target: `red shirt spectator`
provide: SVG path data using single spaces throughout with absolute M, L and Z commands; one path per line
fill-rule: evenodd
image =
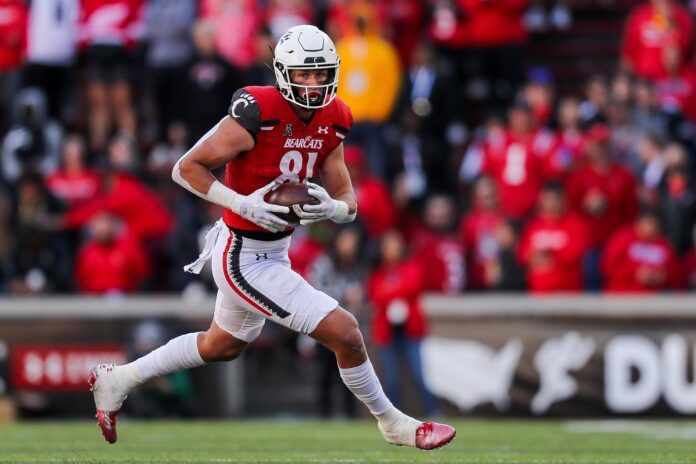
M 425 4 L 420 0 L 379 0 L 379 9 L 384 12 L 391 29 L 390 36 L 392 42 L 396 47 L 404 67 L 408 67 L 411 63 L 413 52 L 422 37 L 422 30 L 424 22 L 425 12 Z
M 504 216 L 497 211 L 474 210 L 463 218 L 460 233 L 460 239 L 463 243 L 469 257 L 468 273 L 474 288 L 485 289 L 490 287 L 489 269 L 496 267 L 498 260 L 499 247 L 497 239 L 498 228 L 504 223 Z
M 500 194 L 502 212 L 513 218 L 522 218 L 528 215 L 534 208 L 541 187 L 545 180 L 547 160 L 556 144 L 553 134 L 544 129 L 534 130 L 532 116 L 529 108 L 519 106 L 509 110 L 510 128 L 501 139 L 489 141 L 484 148 L 484 156 L 482 170 L 484 174 L 489 175 L 497 181 Z
M 94 238 L 87 242 L 80 251 L 76 259 L 75 279 L 78 286 L 85 293 L 131 292 L 137 290 L 144 280 L 149 275 L 151 266 L 148 258 L 138 240 L 127 234 L 118 235 L 116 222 L 114 217 L 108 214 L 100 214 L 93 219 L 92 228 Z
M 577 167 L 581 158 L 582 150 L 584 147 L 585 137 L 581 128 L 581 123 L 579 107 L 580 103 L 575 97 L 565 97 L 560 100 L 558 107 L 558 111 L 559 127 L 556 134 L 556 144 L 551 154 L 547 159 L 547 165 L 546 169 L 549 177 L 556 179 L 563 179 Z
M 115 173 L 105 180 L 102 192 L 96 197 L 84 204 L 70 209 L 66 214 L 64 222 L 67 227 L 80 227 L 88 221 L 97 213 L 101 211 L 106 211 L 116 215 L 123 219 L 129 232 L 141 240 L 156 239 L 161 238 L 169 232 L 173 222 L 173 218 L 156 195 L 149 190 L 140 180 L 130 174 L 122 173 Z
M 664 77 L 666 73 L 662 58 L 663 48 L 670 46 L 677 46 L 681 52 L 682 57 L 688 56 L 692 46 L 693 22 L 687 10 L 677 2 L 672 0 L 652 0 L 636 7 L 629 16 L 625 29 L 622 50 L 622 58 L 625 63 L 637 76 L 653 80 Z
M 529 291 L 536 292 L 578 291 L 582 289 L 582 271 L 581 262 L 586 248 L 587 229 L 582 220 L 576 216 L 565 212 L 562 190 L 547 187 L 542 193 L 540 199 L 540 215 L 528 223 L 522 234 L 518 251 L 519 262 L 526 268 Z
M 85 144 L 80 136 L 71 136 L 66 139 L 63 147 L 61 163 L 61 169 L 47 176 L 46 181 L 47 189 L 56 197 L 60 199 L 69 206 L 74 206 L 96 197 L 100 190 L 101 179 L 98 173 L 87 168 L 85 164 Z
M 520 97 L 531 109 L 534 121 L 540 126 L 544 126 L 548 125 L 552 115 L 554 107 L 554 98 L 553 75 L 550 69 L 545 67 L 532 67 L 527 72 L 527 81 L 521 90 Z
M 693 122 L 696 122 L 696 70 L 682 62 L 679 49 L 675 46 L 667 47 L 663 50 L 663 59 L 666 71 L 666 75 L 655 82 L 655 89 L 660 106 L 670 112 L 678 112 Z
M 661 79 L 656 82 L 656 91 L 659 103 L 662 108 L 669 110 L 676 110 L 690 120 L 696 123 L 696 73 L 693 69 L 684 67 L 676 74 L 667 76 Z
M 79 22 L 79 42 L 81 46 L 94 45 L 121 45 L 127 48 L 131 48 L 144 36 L 144 0 L 81 0 L 81 10 Z
M 307 277 L 308 273 L 316 259 L 323 255 L 325 251 L 325 247 L 322 242 L 310 236 L 293 237 L 288 254 L 291 263 L 292 269 L 304 277 Z
M 500 264 L 499 257 L 501 248 L 498 238 L 498 231 L 506 219 L 499 210 L 495 184 L 485 177 L 478 180 L 474 188 L 473 206 L 470 212 L 462 218 L 459 230 L 459 238 L 467 253 L 467 272 L 474 288 L 485 289 L 493 287 L 499 279 Z
M 467 25 L 470 36 L 470 43 L 475 46 L 498 46 L 516 44 L 523 44 L 527 38 L 527 33 L 523 21 L 523 15 L 529 3 L 529 0 L 458 0 L 468 18 Z
M 556 144 L 551 155 L 547 159 L 546 171 L 549 177 L 555 179 L 563 179 L 573 171 L 579 163 L 584 143 L 584 137 L 582 132 L 576 128 L 567 128 L 558 132 L 556 136 Z
M 434 2 L 433 9 L 428 27 L 428 32 L 430 40 L 436 45 L 453 49 L 459 49 L 471 43 L 471 33 L 467 19 L 463 10 L 456 0 L 450 0 L 450 1 Z
M 297 25 L 314 23 L 314 12 L 312 4 L 306 0 L 270 0 L 267 6 L 265 14 L 266 18 L 266 23 L 274 40 L 277 40 L 290 28 Z
M 67 204 L 72 206 L 83 203 L 93 198 L 98 194 L 100 186 L 100 177 L 98 173 L 94 171 L 88 170 L 74 172 L 65 170 L 61 170 L 48 175 L 46 179 L 46 185 L 48 190 L 56 197 L 62 200 Z
M 455 205 L 449 197 L 441 195 L 437 195 L 430 198 L 426 205 L 424 215 L 426 224 L 416 233 L 411 242 L 414 255 L 421 264 L 423 269 L 428 270 L 424 274 L 424 281 L 423 290 L 428 291 L 456 294 L 463 290 L 465 282 L 465 269 L 464 250 L 456 235 L 452 230 L 455 219 Z
M 679 284 L 679 266 L 673 247 L 660 231 L 658 218 L 651 214 L 644 214 L 636 222 L 616 232 L 605 247 L 602 258 L 601 266 L 605 279 L 605 291 L 610 292 L 651 292 L 661 290 L 677 288 Z
M 26 44 L 28 13 L 27 7 L 23 1 L 15 0 L 0 0 L 0 72 L 4 72 L 13 70 L 19 67 L 23 60 L 26 48 Z
M 589 245 L 593 247 L 602 246 L 613 232 L 635 218 L 638 206 L 635 181 L 630 171 L 612 161 L 608 146 L 610 133 L 604 126 L 595 126 L 588 131 L 585 151 L 588 163 L 570 176 L 567 187 L 568 200 L 571 210 L 582 216 L 590 229 Z
M 347 145 L 344 151 L 344 159 L 350 174 L 356 196 L 358 207 L 360 211 L 359 217 L 364 224 L 368 235 L 372 238 L 378 237 L 396 224 L 397 214 L 387 186 L 382 180 L 371 176 L 367 171 L 364 160 L 365 153 L 363 149 L 356 145 Z
M 374 316 L 372 328 L 373 342 L 379 346 L 387 345 L 391 340 L 394 326 L 402 326 L 406 335 L 410 338 L 415 340 L 422 339 L 426 333 L 426 321 L 420 303 L 423 281 L 423 270 L 419 262 L 414 260 L 404 260 L 402 257 L 404 245 L 402 236 L 397 232 L 393 231 L 386 234 L 382 240 L 382 265 L 371 273 L 367 282 L 367 294 L 374 307 Z
M 424 274 L 423 290 L 451 294 L 457 294 L 463 290 L 466 276 L 465 269 L 464 250 L 461 244 L 454 235 L 442 235 L 425 231 L 417 235 L 414 245 L 415 258 L 420 261 L 422 267 L 428 271 Z
M 263 16 L 259 2 L 252 0 L 202 0 L 201 5 L 201 17 L 214 23 L 217 34 L 216 41 L 218 53 L 233 65 L 245 69 L 253 65 L 256 58 L 257 48 L 256 44 L 257 32 L 262 24 Z

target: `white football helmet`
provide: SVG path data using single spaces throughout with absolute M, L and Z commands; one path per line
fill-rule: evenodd
M 313 25 L 300 25 L 291 28 L 280 38 L 275 48 L 273 66 L 279 90 L 288 101 L 307 109 L 318 109 L 326 106 L 336 97 L 340 61 L 333 42 L 328 35 Z M 292 83 L 289 72 L 296 69 L 327 69 L 329 76 L 326 84 L 314 86 L 309 86 Z M 310 89 L 315 92 L 318 88 L 320 92 L 316 98 L 305 98 L 304 95 L 310 95 Z

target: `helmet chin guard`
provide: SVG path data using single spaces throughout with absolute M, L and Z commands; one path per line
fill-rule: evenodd
M 340 61 L 332 41 L 326 34 L 314 26 L 308 25 L 301 25 L 289 29 L 280 39 L 275 49 L 273 67 L 278 87 L 285 99 L 303 108 L 311 110 L 318 109 L 329 105 L 336 95 L 338 84 L 339 65 Z M 328 70 L 328 83 L 310 86 L 293 83 L 290 75 L 292 70 L 317 70 L 319 69 Z M 312 93 L 317 93 L 316 98 L 304 98 Z

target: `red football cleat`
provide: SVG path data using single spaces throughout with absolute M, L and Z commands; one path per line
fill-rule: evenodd
M 416 447 L 422 450 L 433 450 L 449 443 L 456 435 L 456 430 L 449 425 L 437 423 L 425 422 L 416 430 Z
M 98 426 L 101 430 L 102 434 L 107 442 L 111 444 L 115 443 L 117 439 L 116 423 L 118 411 L 104 411 L 98 408 L 97 409 L 96 417 L 98 422 Z M 97 369 L 107 369 L 109 366 L 101 365 L 91 369 L 88 379 L 88 383 L 92 392 L 96 394 L 97 390 L 95 387 L 98 377 Z
M 98 421 L 98 425 L 101 430 L 102 434 L 107 442 L 111 444 L 115 443 L 117 440 L 116 421 L 118 412 L 108 412 L 97 410 L 96 417 Z

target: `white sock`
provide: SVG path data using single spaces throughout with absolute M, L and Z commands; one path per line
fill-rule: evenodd
M 423 423 L 405 414 L 393 406 L 383 413 L 375 416 L 378 421 L 378 426 L 384 437 L 391 443 L 403 445 L 415 446 L 416 430 Z
M 198 350 L 197 341 L 198 333 L 190 333 L 175 338 L 171 340 L 166 344 L 158 348 L 146 355 L 129 364 L 123 366 L 124 372 L 128 372 L 132 378 L 137 377 L 137 383 L 143 383 L 155 377 L 163 375 L 180 370 L 193 368 L 206 364 L 201 357 Z
M 382 387 L 368 358 L 362 365 L 351 368 L 338 368 L 344 383 L 348 388 L 359 400 L 365 404 L 373 415 L 377 415 L 382 414 L 393 407 L 391 403 L 384 393 Z

